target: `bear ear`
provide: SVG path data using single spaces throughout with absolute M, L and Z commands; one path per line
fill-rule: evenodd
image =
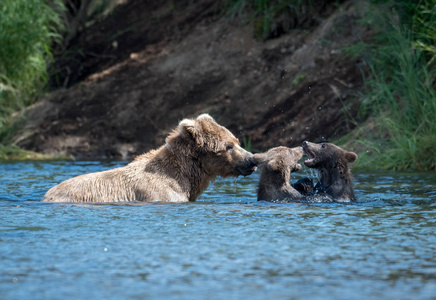
M 200 115 L 197 117 L 197 120 L 212 121 L 214 121 L 215 123 L 215 121 L 209 114 L 205 113 Z
M 179 123 L 178 127 L 179 133 L 182 137 L 187 138 L 194 140 L 197 145 L 197 147 L 201 147 L 204 145 L 204 141 L 202 137 L 201 130 L 199 129 L 199 125 L 196 120 L 188 119 L 184 119 Z
M 280 168 L 280 164 L 278 160 L 277 159 L 273 159 L 269 161 L 267 165 L 271 170 L 276 170 Z
M 188 119 L 184 119 L 179 123 L 178 128 L 181 135 L 186 137 L 190 136 L 191 137 L 195 137 L 197 133 L 197 131 L 196 126 L 195 128 L 196 123 L 194 120 Z
M 265 153 L 257 153 L 253 155 L 253 162 L 257 165 L 259 165 L 265 163 L 266 155 Z
M 358 155 L 356 153 L 352 152 L 346 152 L 345 155 L 346 160 L 351 163 L 356 161 L 358 157 Z

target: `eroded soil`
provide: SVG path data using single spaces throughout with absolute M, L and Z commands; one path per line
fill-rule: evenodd
M 152 1 L 132 0 L 116 8 L 110 16 L 93 24 L 81 32 L 69 47 L 70 57 L 65 56 L 55 65 L 59 72 L 52 80 L 52 84 L 64 87 L 52 92 L 25 112 L 27 119 L 24 129 L 16 136 L 16 141 L 21 147 L 48 154 L 70 154 L 79 159 L 129 158 L 161 145 L 167 135 L 181 119 L 207 112 L 246 143 L 251 142 L 253 152 L 280 145 L 292 146 L 300 145 L 303 140 L 317 141 L 337 138 L 352 129 L 359 102 L 352 100 L 362 87 L 362 71 L 359 60 L 346 57 L 341 48 L 366 38 L 368 32 L 357 20 L 359 8 L 351 1 L 345 1 L 339 6 L 330 5 L 319 22 L 266 41 L 255 40 L 252 24 L 238 22 L 222 15 L 214 0 L 191 1 L 189 5 L 169 5 L 170 1 Z

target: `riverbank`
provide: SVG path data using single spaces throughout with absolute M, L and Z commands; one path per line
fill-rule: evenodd
M 50 155 L 72 155 L 78 159 L 126 159 L 161 145 L 167 135 L 181 119 L 208 112 L 243 141 L 250 142 L 253 151 L 280 145 L 295 146 L 306 140 L 318 141 L 336 139 L 356 126 L 351 121 L 357 114 L 359 103 L 351 100 L 363 84 L 358 58 L 345 58 L 341 49 L 366 37 L 368 30 L 358 24 L 358 11 L 352 1 L 345 1 L 343 5 L 329 9 L 321 21 L 266 41 L 255 39 L 252 23 L 239 23 L 217 13 L 214 1 L 198 1 L 191 5 L 168 11 L 163 10 L 170 5 L 164 1 L 131 1 L 107 18 L 86 28 L 73 42 L 70 49 L 80 51 L 81 61 L 77 65 L 66 64 L 72 71 L 69 77 L 62 78 L 61 82 L 67 82 L 67 86 L 50 93 L 23 113 L 26 120 L 24 127 L 14 138 L 16 144 L 23 148 Z
M 375 12 L 400 11 L 397 19 L 405 29 L 416 20 L 429 20 L 423 28 L 432 28 L 433 15 L 428 16 L 426 6 L 431 1 L 424 1 L 411 12 L 408 1 L 400 0 L 391 8 L 377 4 L 379 9 L 371 9 L 368 3 L 359 1 L 319 2 L 317 6 L 300 7 L 295 16 L 285 9 L 283 14 L 275 12 L 273 21 L 265 26 L 273 10 L 265 7 L 263 12 L 252 6 L 253 14 L 244 13 L 235 5 L 230 12 L 216 1 L 204 0 L 192 1 L 188 4 L 170 1 L 148 1 L 130 0 L 115 8 L 111 13 L 87 26 L 71 41 L 65 54 L 56 58 L 50 83 L 53 91 L 18 116 L 25 124 L 8 138 L 13 145 L 47 155 L 70 155 L 78 159 L 128 159 L 161 145 L 167 135 L 181 119 L 208 112 L 239 137 L 243 146 L 259 152 L 278 145 L 295 146 L 306 140 L 318 142 L 326 140 L 333 141 L 359 153 L 358 167 L 434 170 L 435 160 L 428 156 L 436 147 L 436 131 L 431 117 L 436 106 L 432 79 L 431 51 L 434 40 L 431 36 L 424 39 L 416 32 L 402 31 L 402 47 L 383 36 L 394 36 L 388 26 L 376 22 Z M 409 96 L 413 83 L 410 78 L 421 78 L 419 91 L 425 90 L 426 98 Z M 385 58 L 399 58 L 408 56 L 417 57 L 402 64 Z M 409 65 L 418 66 L 405 77 L 401 71 Z M 401 91 L 389 87 L 405 87 Z M 397 110 L 397 106 L 411 108 Z M 408 99 L 414 99 L 415 107 Z M 403 51 L 392 52 L 390 48 Z M 415 30 L 420 26 L 409 26 Z

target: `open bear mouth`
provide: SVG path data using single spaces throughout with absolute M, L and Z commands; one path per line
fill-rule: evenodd
M 309 149 L 304 147 L 303 149 L 305 153 L 309 156 L 309 159 L 305 160 L 305 163 L 310 163 L 314 161 L 316 157 L 314 153 Z

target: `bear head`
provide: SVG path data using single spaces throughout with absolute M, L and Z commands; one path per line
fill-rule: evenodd
M 305 141 L 303 143 L 303 151 L 310 157 L 304 163 L 307 167 L 319 169 L 322 168 L 330 169 L 338 167 L 340 168 L 344 168 L 348 167 L 348 164 L 356 161 L 358 157 L 356 153 L 347 151 L 333 144 L 329 143 L 322 143 L 318 144 Z
M 185 119 L 181 121 L 175 131 L 167 138 L 166 145 L 173 153 L 186 157 L 201 166 L 202 171 L 211 176 L 217 176 L 226 177 L 230 176 L 249 175 L 256 170 L 256 165 L 254 162 L 252 154 L 241 147 L 238 139 L 227 129 L 219 124 L 208 114 L 201 114 L 195 119 Z
M 262 166 L 262 177 L 267 176 L 272 178 L 263 178 L 262 180 L 270 181 L 278 183 L 289 182 L 291 173 L 299 170 L 303 167 L 298 162 L 301 158 L 303 154 L 303 151 L 301 147 L 290 148 L 282 146 L 273 148 L 264 153 L 254 154 L 254 159 L 255 163 Z

